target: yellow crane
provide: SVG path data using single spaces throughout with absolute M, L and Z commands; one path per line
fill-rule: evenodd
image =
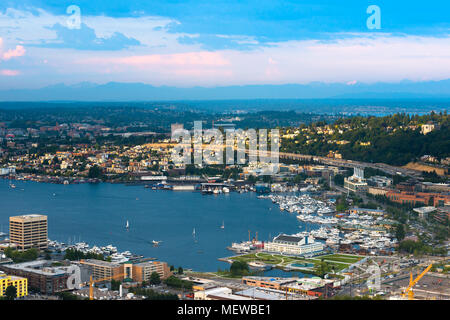
M 414 298 L 414 293 L 412 289 L 415 284 L 432 268 L 432 264 L 430 264 L 421 274 L 417 276 L 417 278 L 413 280 L 413 276 L 411 271 L 410 275 L 410 279 L 409 286 L 403 291 L 402 296 L 405 297 L 408 295 L 408 299 L 411 300 L 415 299 Z
M 94 277 L 90 276 L 89 287 L 89 300 L 93 300 L 94 298 L 93 290 L 95 282 L 96 283 L 107 281 L 110 281 L 124 276 L 126 274 L 118 274 L 112 276 L 100 279 L 93 280 L 93 278 Z

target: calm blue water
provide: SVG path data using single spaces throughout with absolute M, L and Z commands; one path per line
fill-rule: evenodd
M 201 271 L 216 271 L 219 267 L 223 269 L 230 266 L 216 259 L 233 254 L 225 248 L 233 242 L 248 240 L 248 230 L 252 231 L 252 238 L 258 230 L 258 239 L 266 240 L 280 233 L 294 233 L 305 230 L 298 227 L 303 224 L 297 220 L 294 214 L 282 212 L 269 200 L 257 199 L 256 193 L 231 193 L 227 195 L 203 195 L 197 192 L 178 192 L 146 189 L 142 186 L 128 186 L 117 184 L 93 184 L 63 185 L 18 181 L 14 182 L 17 188 L 13 189 L 9 187 L 9 181 L 0 179 L 0 225 L 5 233 L 8 229 L 8 216 L 35 213 L 48 215 L 49 238 L 67 243 L 80 240 L 93 245 L 103 246 L 110 244 L 117 246 L 120 251 L 128 250 L 134 253 L 156 258 L 174 265 Z M 158 248 L 151 245 L 151 240 L 163 241 Z M 192 233 L 195 227 L 198 242 L 195 244 Z M 130 224 L 130 231 L 126 231 L 125 226 L 128 219 Z M 225 229 L 219 229 L 224 220 Z

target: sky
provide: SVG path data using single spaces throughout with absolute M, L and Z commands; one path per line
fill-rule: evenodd
M 354 84 L 363 83 L 414 81 L 436 81 L 450 78 L 450 1 L 337 0 L 253 1 L 223 0 L 219 1 L 99 0 L 2 0 L 0 4 L 0 90 L 38 88 L 64 83 L 70 85 L 83 83 L 138 82 L 159 86 L 193 87 L 198 86 L 209 87 L 258 84 L 304 84 L 314 82 Z

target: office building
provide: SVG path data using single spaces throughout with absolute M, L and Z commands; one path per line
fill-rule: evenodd
M 41 250 L 47 249 L 48 245 L 48 230 L 47 215 L 30 214 L 28 215 L 14 216 L 9 218 L 10 228 L 9 227 L 10 240 L 10 244 L 14 244 L 18 250 L 22 251 L 34 248 Z

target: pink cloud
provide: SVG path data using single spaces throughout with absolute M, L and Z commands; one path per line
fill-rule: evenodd
M 15 49 L 11 49 L 4 53 L 3 52 L 3 56 L 2 56 L 4 60 L 8 60 L 15 57 L 19 57 L 24 55 L 26 51 L 24 47 L 20 45 L 17 45 Z
M 118 64 L 136 66 L 154 65 L 177 66 L 220 66 L 229 65 L 229 61 L 223 58 L 220 53 L 210 52 L 186 52 L 188 53 L 164 54 L 160 54 L 137 56 L 103 59 L 89 59 L 85 62 L 98 64 L 99 63 Z
M 2 69 L 4 70 L 0 70 L 0 74 L 4 76 L 16 76 L 20 74 L 20 71 L 16 70 Z

